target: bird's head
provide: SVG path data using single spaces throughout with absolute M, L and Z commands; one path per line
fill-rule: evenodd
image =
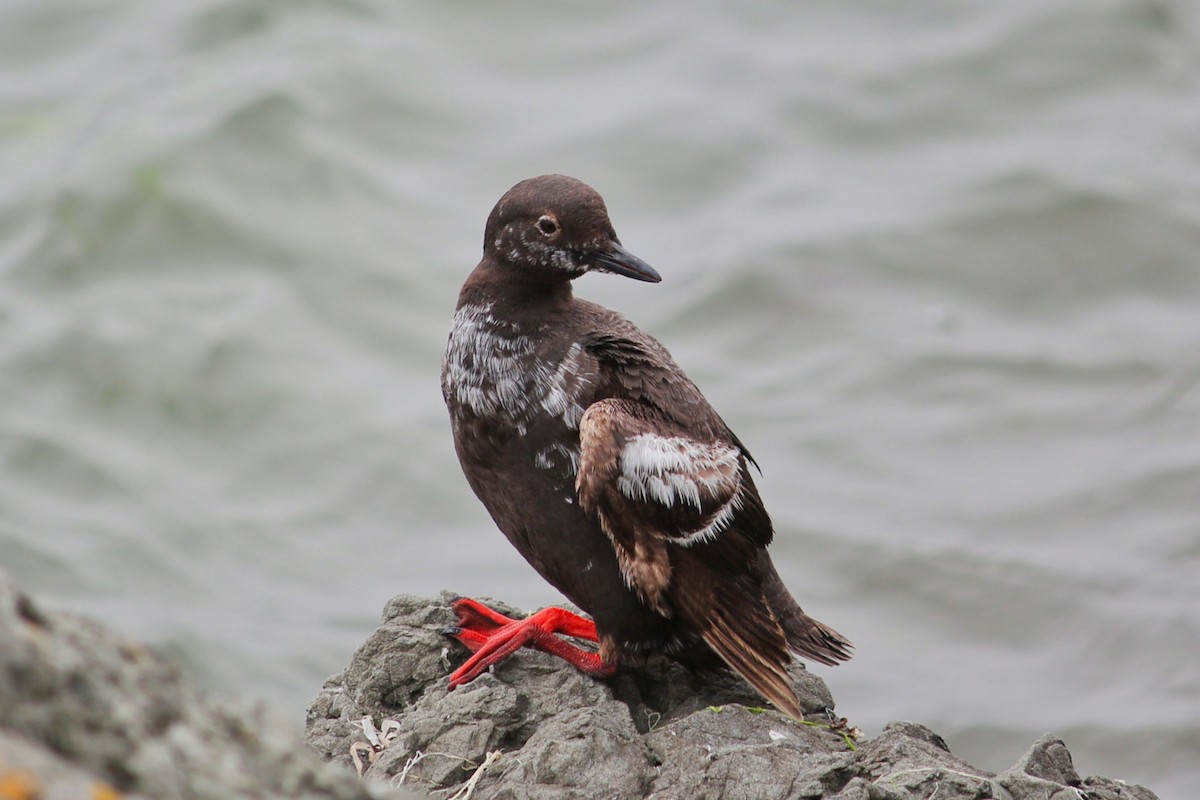
M 546 282 L 569 281 L 590 271 L 602 271 L 650 282 L 659 282 L 662 278 L 652 267 L 628 251 L 620 244 L 609 218 L 605 204 L 599 193 L 583 182 L 567 176 L 550 174 L 524 180 L 512 187 L 499 201 L 489 217 L 485 231 L 484 255 L 518 269 L 525 277 Z

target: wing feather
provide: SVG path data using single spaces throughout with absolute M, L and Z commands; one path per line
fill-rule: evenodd
M 759 554 L 769 537 L 770 525 L 749 475 L 743 450 L 732 441 L 703 437 L 682 428 L 643 402 L 608 398 L 589 406 L 580 422 L 580 463 L 576 485 L 582 509 L 596 517 L 614 546 L 625 581 L 648 605 L 665 616 L 681 616 L 723 661 L 787 715 L 802 716 L 786 666 L 791 661 L 787 636 L 770 606 L 760 577 L 756 573 Z M 747 535 L 745 525 L 766 527 L 767 534 Z

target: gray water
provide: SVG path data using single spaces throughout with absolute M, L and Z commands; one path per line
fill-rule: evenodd
M 459 474 L 438 389 L 438 367 L 458 287 L 478 258 L 485 215 L 512 182 L 551 170 L 579 176 L 604 193 L 622 242 L 665 275 L 660 286 L 589 275 L 576 292 L 618 309 L 664 341 L 763 465 L 760 487 L 778 528 L 775 561 L 802 604 L 859 645 L 850 664 L 820 671 L 849 719 L 871 734 L 896 717 L 926 722 L 971 762 L 1001 770 L 1046 730 L 1065 737 L 1080 771 L 1145 783 L 1166 798 L 1200 797 L 1200 7 L 1189 0 L 607 4 L 3 0 L 0 24 L 0 565 L 47 606 L 83 611 L 162 648 L 215 691 L 262 697 L 300 724 L 305 704 L 372 628 L 389 596 L 449 589 L 534 606 L 559 601 L 497 532 Z

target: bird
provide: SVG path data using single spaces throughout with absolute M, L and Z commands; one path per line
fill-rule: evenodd
M 507 539 L 533 568 L 587 616 L 554 606 L 516 620 L 468 597 L 452 604 L 458 621 L 446 631 L 473 652 L 449 677 L 450 690 L 469 682 L 525 645 L 559 656 L 587 674 L 603 679 L 656 653 L 729 667 L 787 716 L 804 718 L 786 667 L 796 655 L 830 666 L 849 659 L 854 645 L 837 631 L 806 614 L 785 586 L 767 552 L 775 531 L 751 474 L 752 455 L 660 343 L 618 313 L 573 295 L 573 280 L 593 271 L 659 284 L 660 273 L 620 244 L 601 195 L 586 182 L 552 173 L 518 182 L 500 198 L 486 221 L 482 258 L 461 287 L 442 364 L 441 387 L 449 413 L 455 449 L 467 481 Z M 563 636 L 596 643 L 595 650 L 579 646 Z

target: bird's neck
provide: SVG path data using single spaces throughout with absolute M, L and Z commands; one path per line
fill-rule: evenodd
M 503 262 L 497 262 L 485 258 L 473 271 L 463 286 L 459 297 L 458 306 L 488 304 L 504 310 L 514 316 L 539 316 L 563 311 L 573 303 L 573 293 L 570 281 L 561 280 L 547 281 L 526 274 L 518 268 Z

